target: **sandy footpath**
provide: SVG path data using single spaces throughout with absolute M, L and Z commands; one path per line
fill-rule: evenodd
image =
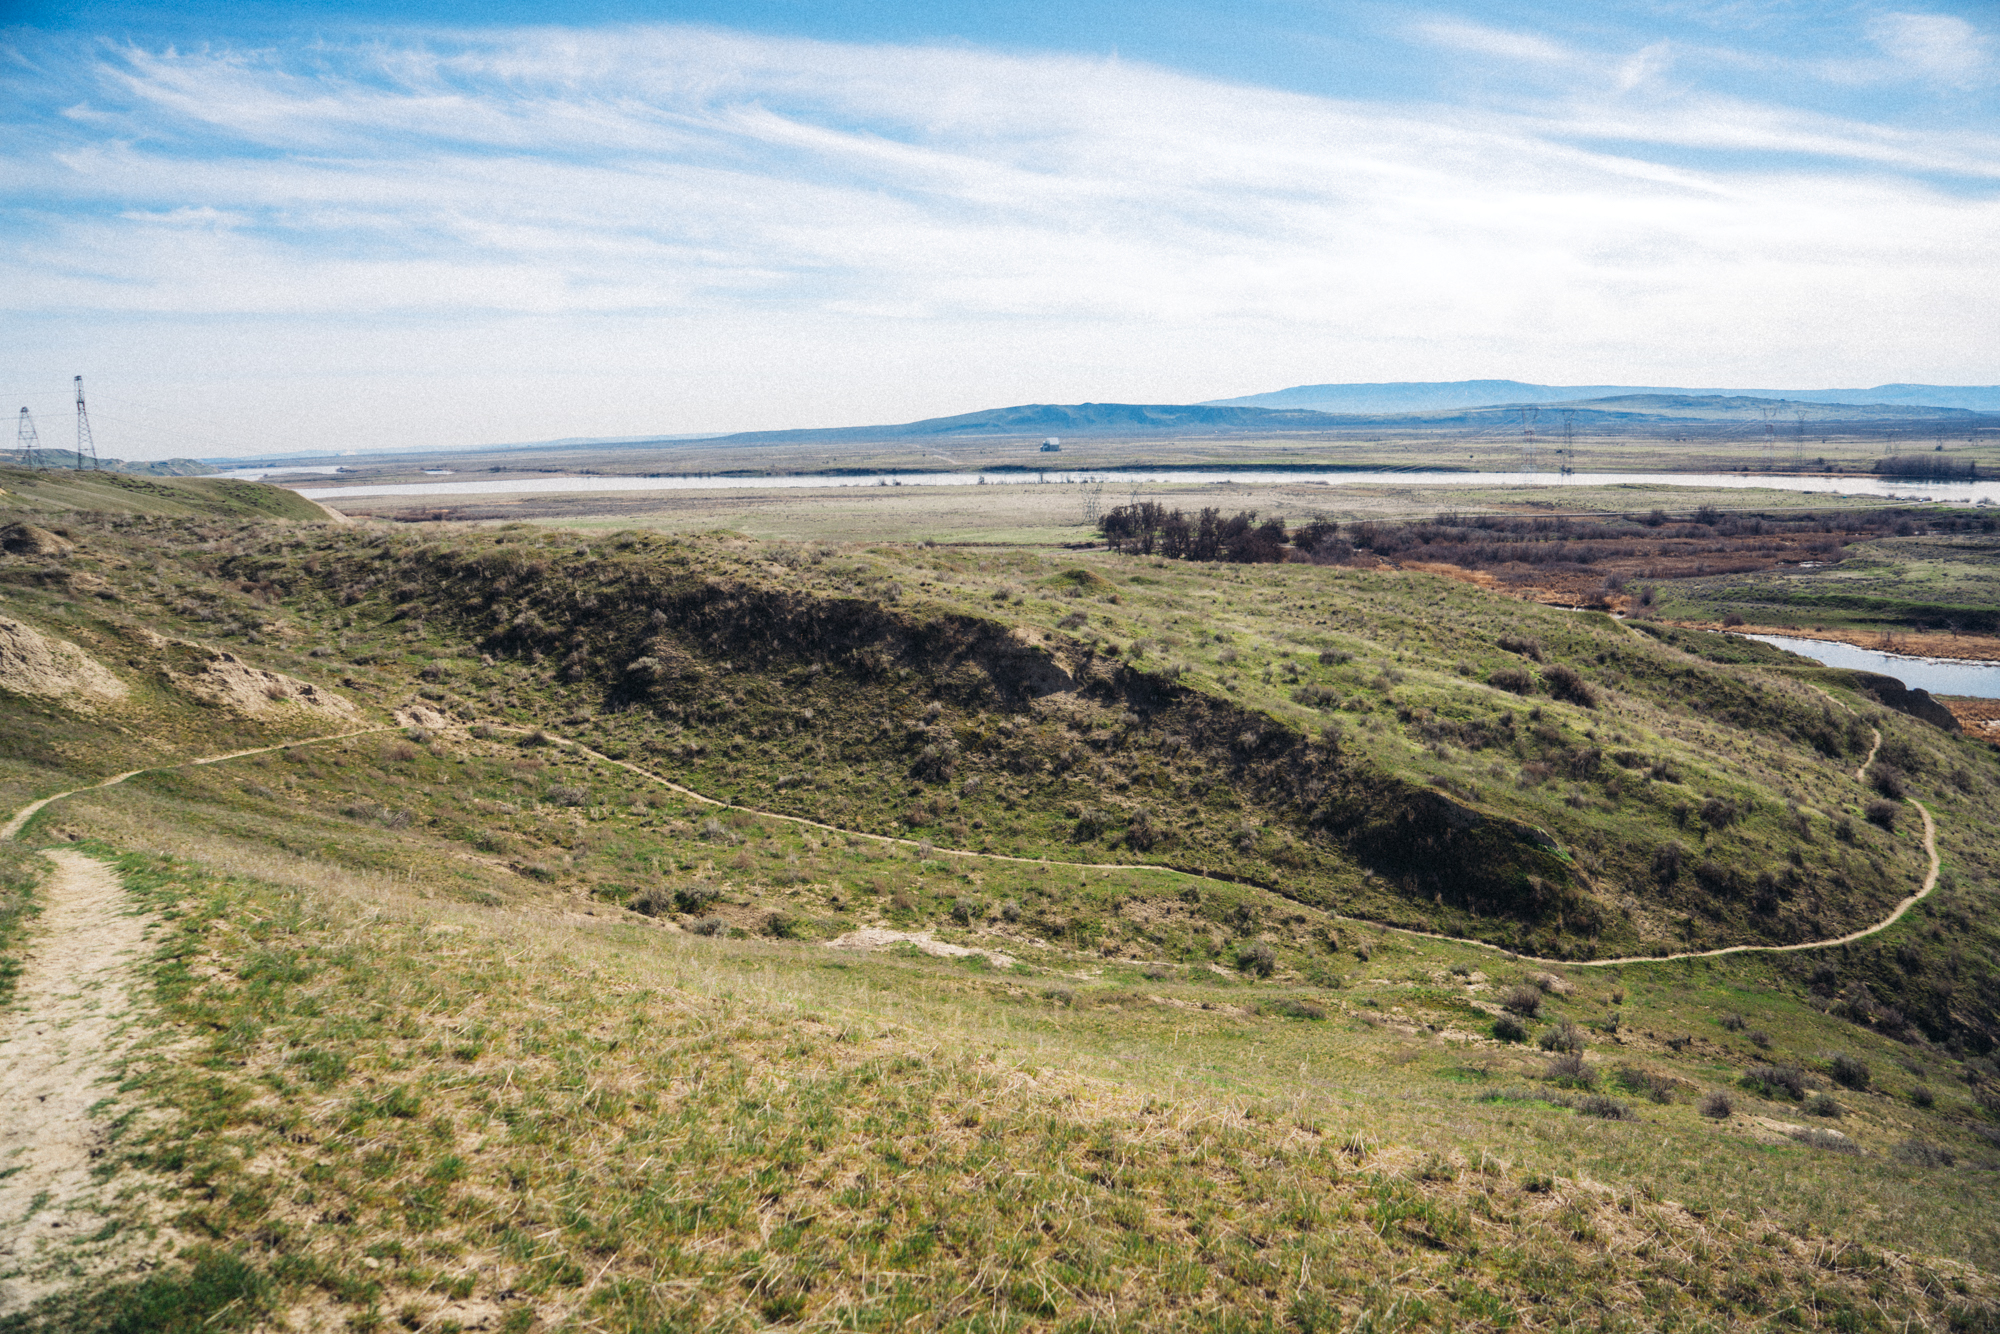
M 91 1167 L 108 1148 L 107 1128 L 117 1109 L 92 1106 L 115 1099 L 118 1070 L 134 1036 L 144 989 L 140 970 L 150 920 L 132 912 L 119 879 L 105 864 L 75 852 L 56 849 L 45 854 L 58 868 L 46 887 L 46 908 L 34 926 L 13 1006 L 0 1015 L 0 1310 L 0 1315 L 19 1309 L 76 1277 L 60 1273 L 73 1263 L 90 1273 L 109 1258 L 102 1241 L 79 1254 L 70 1244 L 99 1232 L 104 1223 L 99 1195 L 109 1189 L 90 1180 Z

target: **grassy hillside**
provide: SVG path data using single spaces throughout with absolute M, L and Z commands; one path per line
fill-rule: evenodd
M 293 491 L 260 483 L 233 479 L 169 476 L 145 476 L 94 470 L 34 470 L 0 465 L 0 523 L 26 513 L 57 514 L 73 511 L 183 517 L 220 515 L 240 518 L 265 517 L 324 521 L 325 512 Z
M 65 560 L 0 558 L 0 613 L 86 648 L 132 688 L 91 714 L 8 696 L 10 795 L 40 795 L 125 768 L 338 730 L 307 714 L 187 707 L 196 648 L 159 648 L 141 626 L 353 698 L 370 726 L 420 707 L 418 725 L 141 776 L 51 805 L 23 836 L 101 849 L 162 917 L 157 1045 L 135 1076 L 170 1120 L 121 1123 L 115 1156 L 138 1226 L 168 1226 L 181 1257 L 164 1273 L 50 1302 L 0 1329 L 105 1328 L 170 1309 L 211 1328 L 734 1328 L 776 1323 L 1042 1328 L 1992 1327 L 2000 1240 L 1987 1189 L 2000 1155 L 2000 952 L 1990 831 L 2000 820 L 2000 771 L 1990 753 L 1719 636 L 1645 636 L 1605 617 L 1500 600 L 1472 583 L 1406 570 L 1191 565 L 1069 553 L 457 530 L 76 518 Z M 1597 968 L 1534 961 L 1838 935 L 1877 920 L 1924 879 L 1919 815 L 1890 791 L 1923 801 L 1939 824 L 1940 887 L 1890 930 L 1836 949 Z

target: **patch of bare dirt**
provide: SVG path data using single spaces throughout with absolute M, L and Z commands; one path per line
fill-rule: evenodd
M 78 852 L 48 852 L 57 869 L 46 888 L 47 907 L 36 925 L 12 1010 L 0 1019 L 0 1285 L 0 1315 L 19 1310 L 72 1281 L 102 1276 L 146 1262 L 146 1229 L 125 1227 L 113 1239 L 97 1239 L 112 1194 L 131 1187 L 129 1176 L 98 1184 L 91 1172 L 107 1151 L 121 1067 L 144 1009 L 139 966 L 150 922 L 130 912 L 121 883 L 107 866 Z
M 57 534 L 33 524 L 22 522 L 8 525 L 0 529 L 0 549 L 11 555 L 57 558 L 67 557 L 74 549 L 73 543 Z
M 73 644 L 44 635 L 20 622 L 0 617 L 0 687 L 15 693 L 50 699 L 72 708 L 87 709 L 125 697 L 128 689 L 115 675 Z
M 252 717 L 265 717 L 293 710 L 301 710 L 337 722 L 359 721 L 361 711 L 341 695 L 279 673 L 253 667 L 225 651 L 216 651 L 199 671 L 175 677 L 172 684 L 209 702 Z
M 912 945 L 923 953 L 937 957 L 956 958 L 983 954 L 995 968 L 1009 968 L 1016 962 L 1013 957 L 998 951 L 967 948 L 936 940 L 927 932 L 901 932 L 884 928 L 868 927 L 849 932 L 827 943 L 828 948 L 865 951 L 879 951 L 903 943 Z

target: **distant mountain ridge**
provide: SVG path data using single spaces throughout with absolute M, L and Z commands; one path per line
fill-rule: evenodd
M 2000 386 L 1947 386 L 1895 383 L 1864 389 L 1791 390 L 1598 385 L 1557 386 L 1502 379 L 1441 382 L 1366 382 L 1305 385 L 1264 393 L 1207 401 L 1204 406 L 1258 407 L 1349 414 L 1413 413 L 1520 404 L 1544 404 L 1643 395 L 1772 399 L 1807 403 L 1952 408 L 1986 412 L 2000 411 Z
M 1203 404 L 1187 405 L 1085 403 L 1020 405 L 898 424 L 735 433 L 704 442 L 717 445 L 851 443 L 919 438 L 938 439 L 1047 435 L 1062 437 L 1101 435 L 1258 434 L 1388 428 L 1517 429 L 1517 405 L 1488 403 L 1459 408 L 1337 413 L 1312 409 Z M 1803 411 L 1813 422 L 1894 422 L 1958 420 L 1981 417 L 1976 410 L 1893 404 L 1864 405 L 1661 390 L 1581 400 L 1554 400 L 1583 427 L 1675 422 L 1720 424 L 1759 421 L 1768 406 L 1788 413 Z

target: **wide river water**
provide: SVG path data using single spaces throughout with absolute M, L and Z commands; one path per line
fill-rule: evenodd
M 1983 698 L 2000 698 L 2000 663 L 1907 656 L 1863 648 L 1841 642 L 1763 634 L 1752 634 L 1743 636 L 1812 658 L 1831 667 L 1868 671 L 1897 678 L 1910 688 L 1921 688 L 1932 693 Z
M 1482 488 L 1639 485 L 1726 489 L 1777 489 L 1808 493 L 2000 504 L 2000 481 L 1929 483 L 1901 479 L 1733 473 L 1577 473 L 1564 480 L 1555 473 L 1394 471 L 1056 470 L 1044 472 L 892 473 L 863 476 L 789 475 L 755 476 L 685 475 L 657 476 L 564 475 L 474 480 L 428 480 L 341 487 L 297 487 L 301 494 L 318 500 L 387 495 L 454 495 L 782 489 L 894 486 L 1061 485 L 1103 481 L 1114 486 L 1184 484 L 1375 486 Z

